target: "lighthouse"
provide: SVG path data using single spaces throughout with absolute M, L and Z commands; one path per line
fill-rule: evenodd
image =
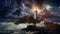
M 37 19 L 37 9 L 34 14 L 34 19 Z

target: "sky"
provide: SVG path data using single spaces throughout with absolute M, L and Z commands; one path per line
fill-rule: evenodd
M 58 14 L 59 15 L 60 10 L 59 6 L 60 8 L 60 0 L 0 0 L 0 22 L 12 22 L 16 21 L 21 17 L 28 15 L 31 15 L 31 10 L 30 10 L 32 6 L 33 3 L 35 3 L 39 6 L 43 6 L 43 4 L 49 5 L 53 7 L 51 11 Z

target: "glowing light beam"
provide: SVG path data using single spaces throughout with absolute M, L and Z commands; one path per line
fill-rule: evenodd
M 39 14 L 44 10 L 39 8 L 41 7 L 34 5 L 32 7 L 32 11 L 34 14 L 36 10 L 38 14 Z

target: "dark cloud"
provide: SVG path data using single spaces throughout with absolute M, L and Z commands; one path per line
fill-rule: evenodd
M 60 6 L 60 0 L 47 0 L 48 3 L 54 6 L 58 6 L 56 7 Z
M 35 5 L 40 6 L 40 9 L 42 7 L 45 1 L 46 0 L 34 0 Z
M 29 15 L 27 14 L 29 10 L 28 10 L 31 6 L 32 3 L 31 2 L 33 1 L 29 0 L 30 1 L 26 0 L 0 0 L 1 4 L 0 2 L 0 22 L 10 21 L 8 22 L 13 21 L 14 21 L 18 18 L 20 17 L 20 13 L 21 15 L 22 16 Z M 25 9 L 22 4 L 26 5 L 24 6 L 28 8 Z M 24 10 L 23 11 L 23 9 L 24 9 Z M 22 14 L 23 13 L 25 14 Z
M 37 4 L 41 4 L 44 3 L 45 0 L 34 0 Z

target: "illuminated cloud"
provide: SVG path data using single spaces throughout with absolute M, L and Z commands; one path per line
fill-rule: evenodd
M 59 7 L 60 9 L 60 6 Z
M 49 5 L 47 5 L 45 6 L 46 10 L 50 10 L 52 7 Z

